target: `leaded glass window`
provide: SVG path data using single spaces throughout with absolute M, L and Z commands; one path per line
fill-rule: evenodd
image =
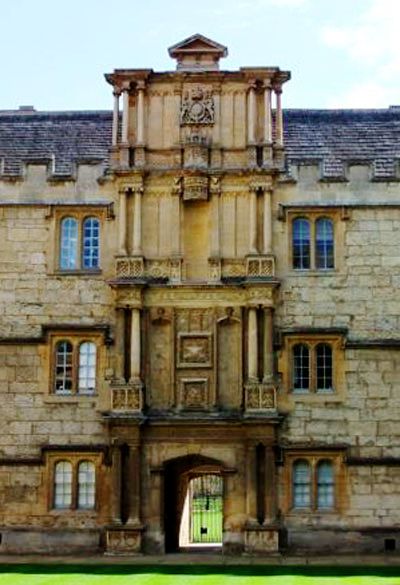
M 97 268 L 99 267 L 99 261 L 100 243 L 99 239 L 100 233 L 100 223 L 98 219 L 93 217 L 89 217 L 84 220 L 83 225 L 83 249 L 82 260 L 84 269 Z
M 334 506 L 334 474 L 332 462 L 328 461 L 321 461 L 317 467 L 317 509 L 332 509 Z
M 308 346 L 304 344 L 298 344 L 293 347 L 293 390 L 298 392 L 310 390 L 310 359 Z
M 67 341 L 61 341 L 56 344 L 55 359 L 55 392 L 59 394 L 71 394 L 73 387 L 73 347 L 71 343 Z
M 77 507 L 81 509 L 93 509 L 95 505 L 95 464 L 89 461 L 80 461 L 78 468 L 78 503 Z
M 311 472 L 309 463 L 304 460 L 299 460 L 294 462 L 293 467 L 293 506 L 296 508 L 308 508 L 311 504 Z
M 325 218 L 321 218 L 316 221 L 315 242 L 315 260 L 317 269 L 330 269 L 334 268 L 334 236 L 333 221 Z
M 67 217 L 62 220 L 61 225 L 61 235 L 60 258 L 60 268 L 64 270 L 70 270 L 77 269 L 78 255 L 78 223 L 76 219 L 71 217 Z
M 333 387 L 332 360 L 332 349 L 330 345 L 323 343 L 316 346 L 316 358 L 317 380 L 317 385 L 316 387 L 317 391 L 332 391 Z
M 292 245 L 293 252 L 293 268 L 298 269 L 310 269 L 310 223 L 307 219 L 301 218 L 293 220 L 293 247 Z
M 55 465 L 54 484 L 54 508 L 61 509 L 66 509 L 71 507 L 72 501 L 72 466 L 70 462 L 66 461 L 60 461 Z
M 79 353 L 78 392 L 82 394 L 90 394 L 95 392 L 96 386 L 96 344 L 92 342 L 83 342 L 79 347 Z

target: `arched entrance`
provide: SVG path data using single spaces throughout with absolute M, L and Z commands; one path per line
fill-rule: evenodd
M 222 465 L 219 461 L 199 455 L 191 455 L 171 460 L 165 464 L 164 483 L 164 518 L 165 548 L 166 552 L 175 552 L 187 546 L 212 547 L 222 546 L 223 507 L 223 490 Z

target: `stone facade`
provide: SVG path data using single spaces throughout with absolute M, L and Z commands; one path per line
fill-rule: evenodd
M 277 68 L 242 68 L 238 71 L 219 71 L 219 59 L 226 55 L 226 48 L 198 34 L 169 49 L 178 64 L 175 72 L 156 73 L 151 70 L 117 70 L 106 76 L 114 91 L 114 113 L 0 113 L 0 385 L 3 405 L 0 426 L 0 552 L 103 550 L 113 555 L 177 550 L 184 498 L 192 477 L 215 475 L 223 479 L 222 545 L 225 552 L 275 553 L 281 550 L 376 552 L 398 548 L 400 463 L 399 400 L 400 304 L 396 294 L 400 277 L 399 124 L 399 112 L 282 112 L 281 87 L 291 76 Z M 294 268 L 295 220 L 305 219 L 310 230 L 308 267 Z M 333 229 L 333 263 L 322 270 L 317 261 L 322 245 L 316 234 L 318 221 L 328 219 Z M 96 220 L 100 233 L 99 259 L 86 264 L 87 218 Z M 90 370 L 80 352 L 85 343 L 94 353 L 95 388 L 84 384 Z M 61 264 L 66 245 L 63 221 L 70 218 L 77 229 L 68 241 L 70 267 Z M 296 365 L 294 355 L 300 345 L 309 351 L 307 367 Z M 300 370 L 310 384 L 299 391 L 294 381 Z M 339 142 L 331 128 L 346 127 Z M 303 465 L 303 475 L 296 477 L 298 463 Z M 385 136 L 385 152 L 381 151 L 380 136 Z M 320 358 L 321 346 L 331 357 Z

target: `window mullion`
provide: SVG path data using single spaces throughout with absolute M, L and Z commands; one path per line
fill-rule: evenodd
M 315 227 L 316 223 L 315 218 L 311 218 L 313 219 L 310 219 L 310 269 L 315 271 L 316 267 L 316 251 L 315 253 L 316 244 L 315 240 L 316 236 L 316 229 Z
M 78 465 L 76 461 L 73 462 L 72 473 L 72 490 L 71 505 L 71 509 L 76 510 L 77 508 L 77 498 L 78 480 L 77 473 Z
M 73 344 L 73 358 L 72 363 L 73 373 L 72 371 L 73 379 L 73 392 L 75 395 L 78 393 L 79 383 L 78 374 L 79 376 L 79 343 L 75 342 Z
M 316 367 L 315 348 L 315 344 L 310 344 L 309 346 L 310 374 L 310 392 L 316 393 Z

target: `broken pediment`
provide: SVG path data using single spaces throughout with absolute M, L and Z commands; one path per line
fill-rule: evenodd
M 196 34 L 174 45 L 168 49 L 169 55 L 173 58 L 177 59 L 177 70 L 197 71 L 200 70 L 210 71 L 219 69 L 219 58 L 227 56 L 228 52 L 226 47 L 199 34 Z

